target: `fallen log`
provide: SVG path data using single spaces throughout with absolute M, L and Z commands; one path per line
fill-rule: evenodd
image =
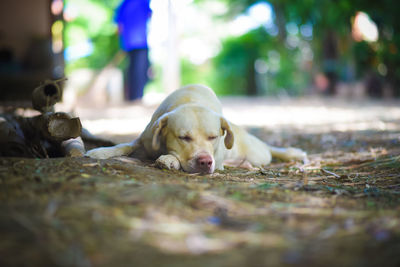
M 101 146 L 109 146 L 114 145 L 112 142 L 98 138 L 89 133 L 87 130 L 83 129 L 79 118 L 75 117 L 63 112 L 54 112 L 54 104 L 61 100 L 62 94 L 62 90 L 59 83 L 67 79 L 65 78 L 53 81 L 48 80 L 33 90 L 32 97 L 32 107 L 42 113 L 40 115 L 32 117 L 24 117 L 12 113 L 0 114 L 0 156 L 45 158 L 46 157 L 60 157 L 64 156 L 73 157 L 82 157 L 85 153 L 85 143 L 90 148 Z
M 57 113 L 48 113 L 28 118 L 11 114 L 5 114 L 0 116 L 0 156 L 38 157 L 40 158 L 47 157 L 53 157 L 64 156 L 66 151 L 70 155 L 78 156 L 80 154 L 74 150 L 70 151 L 68 143 L 63 145 L 62 142 L 68 140 L 73 140 L 80 137 L 82 129 L 81 123 L 79 118 L 72 118 L 69 114 L 59 112 Z M 83 150 L 83 142 L 81 141 Z
M 70 115 L 66 113 L 61 112 L 51 113 L 50 112 L 34 117 L 30 121 L 32 127 L 39 130 L 43 137 L 49 140 L 59 142 L 78 137 L 81 135 L 82 127 L 81 123 L 79 118 L 74 118 Z

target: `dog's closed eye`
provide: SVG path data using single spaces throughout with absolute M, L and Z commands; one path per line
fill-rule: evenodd
M 209 136 L 208 139 L 210 141 L 214 140 L 218 137 L 216 136 Z
M 193 138 L 190 136 L 186 135 L 184 136 L 180 136 L 178 137 L 179 139 L 184 141 L 189 142 L 193 141 Z

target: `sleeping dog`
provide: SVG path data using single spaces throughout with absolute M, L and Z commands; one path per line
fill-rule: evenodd
M 306 153 L 296 148 L 276 148 L 266 144 L 240 127 L 233 124 L 226 120 L 222 115 L 221 103 L 211 89 L 202 85 L 188 85 L 170 94 L 161 104 L 153 115 L 150 122 L 139 138 L 129 143 L 120 144 L 115 146 L 98 148 L 88 151 L 86 155 L 93 158 L 103 159 L 118 156 L 130 155 L 136 158 L 156 160 L 156 164 L 162 168 L 182 170 L 191 173 L 212 173 L 216 170 L 223 170 L 223 162 L 239 162 L 248 166 L 261 167 L 270 163 L 272 156 L 285 160 L 307 160 Z

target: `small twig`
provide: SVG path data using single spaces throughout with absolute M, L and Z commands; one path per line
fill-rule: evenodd
M 322 168 L 321 169 L 321 170 L 323 173 L 331 175 L 335 177 L 336 178 L 340 178 L 340 175 L 339 175 L 335 173 Z

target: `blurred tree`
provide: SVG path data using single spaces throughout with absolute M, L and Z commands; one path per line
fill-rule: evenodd
M 398 10 L 400 10 L 400 2 L 387 0 L 377 1 L 364 1 L 358 0 L 357 5 L 359 9 L 364 11 L 370 15 L 371 17 L 377 24 L 379 32 L 379 40 L 374 44 L 370 45 L 366 51 L 372 59 L 369 65 L 384 78 L 388 85 L 393 89 L 395 96 L 400 97 L 400 56 L 399 52 L 400 42 L 400 17 L 398 14 Z
M 214 81 L 215 85 L 211 86 L 218 89 L 220 94 L 244 94 L 255 95 L 257 91 L 255 79 L 254 63 L 261 52 L 261 47 L 264 42 L 259 40 L 261 37 L 265 41 L 269 37 L 264 33 L 260 34 L 259 31 L 253 31 L 237 38 L 226 39 L 223 43 L 221 52 L 214 58 L 213 63 L 219 74 Z
M 119 50 L 119 44 L 116 26 L 112 23 L 115 9 L 118 4 L 121 0 L 89 0 L 85 1 L 75 0 L 65 0 L 65 4 L 66 24 L 64 34 L 65 43 L 66 47 L 67 73 L 79 68 L 83 68 L 100 69 L 107 65 L 114 56 Z
M 216 88 L 219 94 L 244 94 L 251 95 L 264 94 L 275 95 L 284 92 L 294 95 L 298 95 L 309 83 L 309 76 L 306 71 L 298 68 L 300 62 L 301 53 L 300 49 L 287 49 L 285 46 L 281 45 L 279 40 L 269 35 L 264 28 L 260 27 L 241 36 L 229 38 L 222 43 L 222 50 L 212 61 L 214 68 L 218 74 L 211 82 L 213 88 Z
M 382 95 L 373 93 L 376 88 L 387 86 L 391 87 L 397 96 L 400 96 L 400 16 L 396 13 L 400 8 L 400 2 L 389 0 L 304 0 L 300 1 L 278 0 L 270 0 L 274 13 L 274 24 L 277 30 L 276 34 L 272 34 L 265 28 L 254 29 L 240 36 L 230 37 L 222 41 L 220 53 L 210 62 L 198 67 L 184 60 L 182 64 L 182 83 L 202 82 L 212 85 L 219 93 L 230 94 L 278 94 L 283 90 L 290 94 L 301 94 L 310 84 L 312 75 L 322 72 L 331 80 L 327 91 L 334 94 L 336 82 L 340 80 L 349 81 L 353 79 L 367 81 L 367 86 L 371 86 L 371 93 L 377 96 Z M 65 28 L 65 42 L 67 48 L 74 48 L 81 52 L 86 49 L 88 53 L 67 58 L 67 72 L 82 67 L 100 69 L 107 64 L 119 49 L 118 39 L 115 26 L 112 22 L 115 8 L 121 0 L 65 0 L 65 14 L 68 18 Z M 380 39 L 371 42 L 355 41 L 352 37 L 352 24 L 358 11 L 366 12 L 377 25 Z M 267 1 L 259 0 L 194 0 L 201 9 L 201 3 L 219 1 L 227 5 L 228 9 L 222 19 L 231 19 L 246 12 L 253 4 Z M 297 29 L 297 33 L 289 33 L 290 25 Z M 355 69 L 356 77 L 352 73 L 351 68 Z M 304 35 L 304 29 L 309 32 Z
M 331 94 L 335 93 L 336 82 L 340 78 L 351 79 L 349 72 L 349 66 L 355 66 L 358 79 L 367 80 L 367 88 L 369 85 L 368 80 L 381 80 L 392 87 L 396 95 L 400 96 L 400 57 L 398 50 L 400 43 L 400 17 L 397 13 L 400 7 L 400 2 L 388 0 L 377 1 L 371 0 L 307 0 L 299 1 L 277 0 L 268 1 L 273 7 L 275 16 L 274 21 L 278 30 L 278 36 L 257 37 L 250 33 L 246 35 L 224 41 L 221 53 L 217 57 L 214 62 L 218 69 L 224 63 L 229 63 L 231 74 L 225 72 L 224 80 L 233 79 L 236 86 L 246 88 L 247 93 L 254 94 L 254 79 L 249 77 L 241 79 L 236 76 L 241 75 L 255 75 L 250 69 L 254 68 L 254 59 L 265 54 L 266 50 L 280 48 L 281 65 L 290 65 L 290 56 L 295 56 L 295 52 L 290 50 L 287 45 L 289 36 L 287 28 L 289 22 L 300 28 L 305 25 L 312 25 L 312 36 L 307 41 L 311 45 L 313 53 L 313 72 L 324 72 L 329 81 L 327 92 Z M 378 41 L 364 42 L 355 42 L 352 37 L 352 25 L 355 16 L 358 11 L 365 11 L 378 26 L 379 36 Z M 243 13 L 252 5 L 266 1 L 248 0 L 220 0 L 229 6 L 228 12 L 224 16 L 229 19 Z M 303 64 L 298 64 L 296 69 L 294 65 L 288 68 L 280 68 L 279 74 L 286 71 L 302 72 Z M 281 55 L 289 55 L 288 61 Z M 293 87 L 285 88 L 292 93 Z M 268 35 L 268 33 L 257 32 L 262 35 Z M 291 78 L 290 75 L 282 75 L 286 78 Z M 209 0 L 197 0 L 197 2 L 204 2 Z M 265 42 L 273 44 L 268 47 Z M 257 51 L 249 51 L 253 48 Z

